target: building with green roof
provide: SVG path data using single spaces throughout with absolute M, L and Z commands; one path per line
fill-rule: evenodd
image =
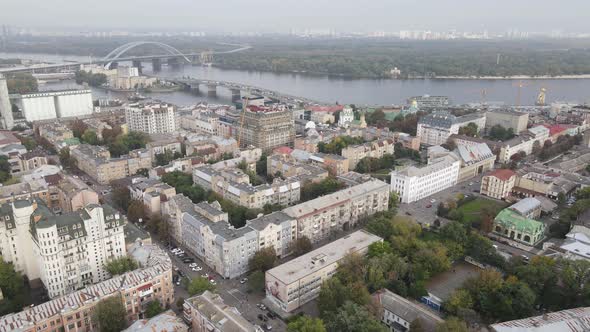
M 508 208 L 501 210 L 494 220 L 493 229 L 493 233 L 512 240 L 528 245 L 533 246 L 535 245 L 544 238 L 545 227 L 546 227 L 544 223 L 526 217 L 511 209 Z

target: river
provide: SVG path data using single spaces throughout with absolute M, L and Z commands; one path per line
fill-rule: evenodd
M 540 88 L 547 88 L 547 102 L 561 101 L 576 102 L 590 102 L 590 79 L 534 79 L 518 81 L 510 80 L 492 80 L 428 79 L 404 80 L 376 79 L 350 79 L 302 74 L 285 74 L 253 71 L 227 70 L 211 67 L 185 65 L 174 68 L 163 65 L 161 72 L 152 73 L 151 63 L 144 63 L 143 72 L 148 75 L 155 75 L 165 78 L 188 76 L 206 79 L 244 83 L 289 94 L 327 102 L 352 103 L 358 105 L 378 105 L 405 104 L 407 97 L 426 94 L 449 96 L 454 104 L 484 101 L 516 104 L 518 96 L 518 83 L 522 82 L 520 97 L 521 105 L 533 105 Z M 196 96 L 187 92 L 151 93 L 151 97 L 159 99 L 179 105 L 190 105 L 202 100 L 215 103 L 228 103 L 232 100 L 229 91 L 219 87 L 218 97 Z M 66 61 L 89 61 L 88 57 L 39 54 L 0 53 L 0 58 L 15 58 L 32 59 L 58 63 Z M 78 88 L 74 82 L 47 83 L 41 89 Z M 120 97 L 124 95 L 94 88 L 95 97 Z M 485 99 L 482 99 L 482 90 L 486 91 Z

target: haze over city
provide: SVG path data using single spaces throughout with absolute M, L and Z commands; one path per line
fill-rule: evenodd
M 64 0 L 43 1 L 35 0 L 3 0 L 0 15 L 0 23 L 19 26 L 88 29 L 107 28 L 131 30 L 136 29 L 157 30 L 194 29 L 214 33 L 243 31 L 273 33 L 288 32 L 292 29 L 332 29 L 343 32 L 365 32 L 375 30 L 395 31 L 405 29 L 423 29 L 444 30 L 455 29 L 475 31 L 483 30 L 504 31 L 511 29 L 548 32 L 554 30 L 577 32 L 590 32 L 590 21 L 581 15 L 590 12 L 590 1 L 574 0 L 561 2 L 546 0 L 492 1 L 454 0 L 372 0 L 361 3 L 351 0 L 253 0 L 249 1 L 237 0 L 214 1 L 170 0 L 122 1 L 110 0 L 88 3 L 84 1 Z

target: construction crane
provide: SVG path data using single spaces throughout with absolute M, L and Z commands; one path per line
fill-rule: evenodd
M 542 87 L 537 97 L 536 102 L 535 104 L 538 106 L 545 106 L 546 104 L 546 88 Z
M 242 112 L 240 122 L 237 145 L 239 149 L 241 147 L 241 143 L 242 137 L 245 114 L 247 110 L 249 99 L 249 92 L 248 90 L 246 95 L 243 99 L 242 108 Z

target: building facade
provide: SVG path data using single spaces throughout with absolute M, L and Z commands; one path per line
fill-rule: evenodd
M 235 124 L 237 126 L 233 132 L 236 138 L 241 137 L 241 144 L 244 146 L 252 145 L 266 151 L 270 151 L 276 147 L 285 146 L 293 147 L 295 136 L 295 132 L 294 121 L 290 111 L 285 105 L 276 105 L 272 107 L 267 107 L 249 106 L 244 115 L 244 119 L 241 134 L 239 125 Z
M 512 110 L 493 110 L 486 112 L 486 126 L 485 128 L 488 133 L 493 126 L 499 125 L 507 129 L 512 129 L 514 133 L 518 135 L 522 132 L 526 131 L 528 123 L 529 115 L 528 113 L 514 111 Z
M 501 211 L 495 218 L 493 224 L 493 233 L 516 242 L 529 246 L 534 246 L 538 243 L 545 237 L 544 233 L 546 227 L 544 223 L 528 218 L 511 209 L 507 208 Z
M 395 143 L 393 139 L 380 139 L 378 140 L 358 145 L 353 145 L 346 147 L 342 149 L 341 155 L 349 160 L 349 165 L 350 169 L 354 170 L 357 165 L 363 158 L 367 157 L 378 158 L 382 158 L 386 154 L 394 155 L 394 147 Z
M 480 190 L 480 194 L 491 197 L 497 199 L 503 199 L 509 196 L 512 190 L 515 185 L 517 176 L 515 172 L 509 169 L 497 169 L 486 175 L 482 177 Z
M 208 291 L 204 291 L 203 294 L 186 299 L 183 305 L 183 318 L 193 332 L 220 332 L 224 331 L 241 332 L 262 332 L 263 330 L 259 327 L 257 327 L 244 318 L 236 308 L 226 305 L 220 295 Z
M 130 131 L 137 131 L 152 134 L 172 133 L 177 131 L 178 127 L 178 116 L 174 106 L 166 104 L 149 104 L 145 105 L 141 104 L 134 104 L 128 106 L 125 110 L 125 118 Z
M 435 163 L 419 168 L 411 166 L 401 171 L 393 171 L 391 174 L 391 191 L 397 193 L 401 203 L 412 203 L 455 185 L 458 181 L 459 171 L 462 163 L 451 156 L 446 156 L 437 160 Z
M 447 112 L 441 111 L 435 111 L 419 119 L 417 126 L 417 132 L 416 136 L 420 138 L 422 144 L 431 145 L 440 145 L 445 143 L 452 134 L 458 134 L 460 128 L 472 123 L 477 124 L 478 130 L 482 130 L 485 126 L 486 120 L 485 116 L 477 113 L 457 117 Z
M 388 327 L 391 332 L 405 332 L 410 330 L 410 326 L 415 320 L 419 320 L 424 331 L 436 331 L 437 325 L 444 322 L 438 315 L 425 306 L 414 302 L 392 292 L 384 288 L 372 295 L 382 310 L 381 321 Z
M 336 273 L 340 261 L 348 254 L 365 254 L 371 244 L 384 240 L 363 230 L 360 230 L 283 264 L 266 271 L 265 278 L 266 299 L 273 305 L 271 309 L 289 313 L 319 296 L 322 283 L 330 278 Z
M 21 106 L 22 112 L 26 120 L 30 122 L 35 121 L 88 115 L 93 113 L 93 106 L 91 90 L 64 90 L 60 91 L 56 91 L 40 92 L 28 94 L 23 94 L 16 98 L 16 102 Z

